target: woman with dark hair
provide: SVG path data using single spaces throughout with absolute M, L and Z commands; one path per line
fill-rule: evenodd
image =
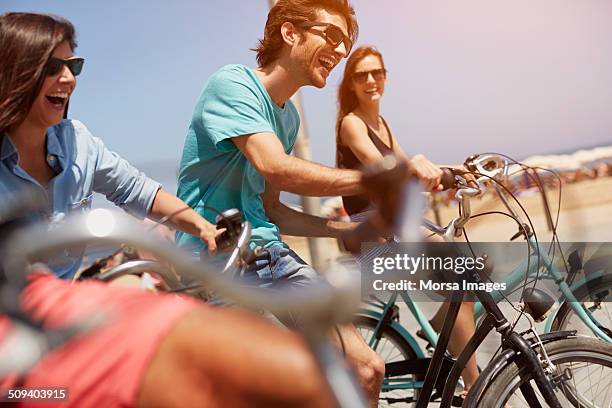
M 338 92 L 339 110 L 336 125 L 337 137 L 336 142 L 337 156 L 337 166 L 341 168 L 355 169 L 365 164 L 370 164 L 382 160 L 383 156 L 393 154 L 410 161 L 413 170 L 425 189 L 433 191 L 441 189 L 440 182 L 442 171 L 424 156 L 419 154 L 409 158 L 395 139 L 388 124 L 380 114 L 380 102 L 384 93 L 387 77 L 387 73 L 382 55 L 375 47 L 363 46 L 355 50 L 348 58 Z M 461 352 L 474 331 L 473 304 L 466 301 L 461 307 L 448 350 L 456 356 Z M 364 214 L 371 206 L 370 200 L 364 195 L 342 197 L 344 206 L 352 220 L 361 220 Z M 475 357 L 473 355 L 462 374 L 467 390 L 476 380 L 478 373 Z M 446 302 L 432 319 L 432 326 L 440 331 L 448 306 Z
M 298 406 L 321 407 L 333 406 L 333 401 L 314 358 L 298 335 L 244 311 L 208 307 L 202 303 L 168 294 L 154 294 L 128 287 L 115 287 L 92 281 L 69 283 L 39 269 L 28 276 L 29 283 L 20 296 L 23 309 L 47 327 L 55 328 L 101 315 L 106 316 L 100 326 L 49 352 L 25 374 L 0 378 L 0 399 L 10 390 L 18 387 L 23 389 L 61 387 L 68 391 L 61 405 L 67 407 L 124 407 L 243 406 L 276 407 Z M 34 217 L 60 218 L 64 214 L 88 207 L 92 190 L 100 193 L 136 216 L 162 217 L 185 207 L 183 202 L 161 190 L 160 186 L 110 151 L 78 121 L 62 119 L 84 60 L 73 55 L 75 45 L 74 28 L 68 21 L 54 16 L 26 13 L 0 14 L 0 194 L 3 201 L 25 186 L 41 189 L 51 200 L 47 212 Z M 175 226 L 206 241 L 209 249 L 215 249 L 216 229 L 191 209 L 171 218 Z M 70 277 L 81 261 L 74 258 L 69 264 L 55 272 L 63 277 Z M 7 338 L 10 322 L 0 313 L 0 343 Z M 19 402 L 20 406 L 32 406 L 38 403 Z
M 135 216 L 159 219 L 187 206 L 181 200 L 163 191 L 158 183 L 150 179 L 116 154 L 108 150 L 100 139 L 94 137 L 82 123 L 76 120 L 64 119 L 70 97 L 76 88 L 76 77 L 80 74 L 85 60 L 73 54 L 76 44 L 74 27 L 66 20 L 48 15 L 25 13 L 8 13 L 0 17 L 0 99 L 0 192 L 4 197 L 27 187 L 41 189 L 49 198 L 48 211 L 42 216 L 55 221 L 70 213 L 90 208 L 93 191 L 104 194 L 109 200 Z M 215 227 L 190 208 L 172 217 L 174 227 L 201 238 L 213 252 L 216 248 L 215 237 L 218 233 Z M 56 274 L 63 278 L 72 278 L 81 263 L 82 251 L 77 251 L 71 259 L 52 265 Z
M 422 155 L 418 154 L 409 159 L 392 134 L 389 125 L 380 114 L 380 101 L 384 92 L 387 73 L 381 53 L 372 46 L 362 46 L 354 51 L 347 61 L 338 94 L 339 111 L 336 123 L 336 153 L 337 166 L 341 168 L 355 169 L 365 164 L 370 164 L 378 161 L 388 154 L 394 154 L 410 161 L 414 172 L 427 190 L 436 190 L 440 188 L 441 170 Z M 371 206 L 369 200 L 365 195 L 343 196 L 344 206 L 348 214 L 354 218 Z

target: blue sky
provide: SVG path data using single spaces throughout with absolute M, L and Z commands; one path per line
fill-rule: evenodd
M 581 147 L 612 144 L 612 36 L 612 2 L 605 0 L 520 0 L 505 2 L 494 0 L 444 1 L 410 0 L 354 0 L 361 29 L 359 43 L 375 44 L 384 54 L 390 76 L 381 111 L 407 152 L 422 153 L 441 163 L 461 162 L 469 153 L 494 150 L 521 158 L 527 155 L 565 151 Z M 250 51 L 262 34 L 268 7 L 268 0 L 180 1 L 143 0 L 94 2 L 88 1 L 2 0 L 0 11 L 35 11 L 56 13 L 74 22 L 78 32 L 78 54 L 86 57 L 86 64 L 71 104 L 71 116 L 82 121 L 111 148 L 139 166 L 171 174 L 180 158 L 184 138 L 196 100 L 208 76 L 224 64 L 235 63 L 255 66 L 254 53 Z M 305 88 L 301 94 L 314 160 L 330 165 L 334 163 L 334 124 L 336 109 L 336 91 L 343 65 L 330 76 L 326 89 Z

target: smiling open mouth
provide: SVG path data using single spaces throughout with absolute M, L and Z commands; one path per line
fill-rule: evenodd
M 66 92 L 58 92 L 47 95 L 46 96 L 47 100 L 53 104 L 54 105 L 58 107 L 64 106 L 68 98 L 68 93 Z
M 319 61 L 323 67 L 327 69 L 329 71 L 331 71 L 335 65 L 335 61 L 329 57 L 321 56 L 320 58 L 319 56 Z

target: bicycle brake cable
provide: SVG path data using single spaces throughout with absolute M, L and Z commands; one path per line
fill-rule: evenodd
M 531 179 L 542 193 L 543 189 L 539 175 L 535 172 L 537 179 L 536 181 L 532 175 L 525 169 L 538 169 L 552 173 L 558 181 L 559 189 L 557 208 L 557 212 L 554 223 L 552 227 L 553 236 L 551 241 L 551 248 L 556 243 L 558 248 L 559 248 L 566 272 L 570 271 L 558 238 L 557 230 L 561 206 L 562 186 L 562 181 L 558 173 L 553 170 L 535 166 L 528 166 L 525 164 L 516 160 L 511 157 L 504 154 L 491 152 L 481 154 L 491 154 L 498 155 L 507 159 L 513 163 L 520 166 L 522 170 L 526 171 L 526 175 Z M 549 211 L 547 215 L 551 218 Z M 513 174 L 519 173 L 519 170 Z M 538 242 L 536 238 L 536 243 Z
M 515 200 L 517 205 L 520 207 L 528 221 L 537 245 L 538 242 L 536 232 L 530 217 L 525 209 L 515 196 L 509 191 L 509 189 L 493 177 L 484 174 L 476 173 L 471 174 L 477 174 L 488 178 L 500 186 Z M 528 233 L 523 229 L 525 234 L 527 246 L 527 270 L 530 270 L 531 255 L 530 257 L 530 247 L 528 241 Z M 521 287 L 523 290 L 520 301 L 523 302 L 523 294 L 528 281 L 528 274 L 525 274 L 525 279 Z M 473 254 L 475 257 L 475 255 L 465 229 L 464 228 L 463 232 L 469 247 Z M 537 262 L 538 266 L 536 274 L 536 281 L 538 280 L 539 274 L 540 256 L 538 251 L 537 257 L 538 261 Z M 516 310 L 517 310 L 509 299 L 504 294 L 500 292 L 501 296 Z M 521 315 L 519 315 L 516 321 L 512 326 L 513 331 L 518 321 L 524 312 L 525 311 L 521 311 Z M 511 216 L 515 220 L 518 224 L 518 220 Z M 492 282 L 489 276 L 486 277 Z
M 534 238 L 537 247 L 539 248 L 539 241 L 532 221 L 529 215 L 523 206 L 520 202 L 509 189 L 505 186 L 498 180 L 488 175 L 475 172 L 471 174 L 482 176 L 489 179 L 504 190 L 516 203 L 523 213 L 527 220 Z M 537 257 L 536 280 L 539 276 L 539 270 L 541 266 L 541 260 L 539 250 L 537 253 Z M 528 245 L 528 234 L 525 228 L 521 224 L 520 228 L 522 228 L 524 234 Z M 530 268 L 531 256 L 528 256 L 527 265 L 527 270 L 531 269 Z M 525 287 L 527 280 L 528 276 L 526 273 L 525 280 L 523 284 L 523 288 Z M 522 300 L 522 294 L 521 296 L 521 302 Z

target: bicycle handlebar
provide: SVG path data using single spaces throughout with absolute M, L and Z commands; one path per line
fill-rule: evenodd
M 496 180 L 503 181 L 508 177 L 509 171 L 509 162 L 503 157 L 496 154 L 479 154 L 477 155 L 471 155 L 465 160 L 464 165 L 469 171 L 483 175 L 489 178 L 498 179 Z
M 485 154 L 483 155 L 473 155 L 468 157 L 465 161 L 464 165 L 469 171 L 482 176 L 474 181 L 469 182 L 458 172 L 448 169 L 444 169 L 443 184 L 445 187 L 456 188 L 455 197 L 461 208 L 460 215 L 454 219 L 444 228 L 428 220 L 423 221 L 423 226 L 438 235 L 443 236 L 446 241 L 453 241 L 455 237 L 459 236 L 464 225 L 469 221 L 471 214 L 470 198 L 476 197 L 482 194 L 485 189 L 483 181 L 489 179 L 493 179 L 499 181 L 506 181 L 509 171 L 509 164 L 507 160 L 500 156 L 492 154 Z M 452 174 L 452 184 L 450 184 L 450 177 L 449 173 Z M 472 183 L 476 183 L 477 187 L 473 187 Z M 509 204 L 505 202 L 507 208 Z
M 134 260 L 122 263 L 104 272 L 93 276 L 93 279 L 109 282 L 126 275 L 138 274 L 144 272 L 150 272 L 161 280 L 168 290 L 177 292 L 192 291 L 199 289 L 206 289 L 203 284 L 195 283 L 186 286 L 171 268 L 156 260 Z M 238 232 L 234 227 L 231 237 L 225 239 L 226 247 L 235 243 L 235 245 L 222 270 L 220 273 L 234 277 L 237 270 L 244 265 L 249 263 L 249 258 L 254 254 L 249 248 L 249 244 L 252 228 L 250 222 L 246 221 L 241 223 L 241 228 Z
M 163 264 L 154 260 L 132 260 L 120 264 L 110 269 L 95 276 L 94 279 L 102 281 L 110 281 L 126 275 L 136 274 L 146 272 L 158 277 L 162 280 L 169 290 L 177 290 L 183 287 L 182 286 L 178 278 L 173 271 Z
M 445 168 L 441 168 L 441 169 L 443 173 L 441 178 L 440 183 L 443 187 L 443 190 L 453 189 L 456 183 L 455 174 L 453 171 L 453 169 L 444 167 Z
M 299 311 L 305 318 L 332 320 L 336 322 L 349 322 L 359 305 L 360 297 L 359 277 L 345 269 L 336 268 L 328 273 L 325 280 L 299 290 L 282 292 L 240 285 L 240 280 L 220 275 L 209 263 L 194 261 L 191 256 L 167 242 L 152 238 L 143 232 L 146 230 L 127 215 L 106 210 L 94 210 L 88 213 L 67 217 L 60 227 L 52 231 L 53 239 L 43 239 L 50 233 L 47 225 L 33 225 L 15 233 L 8 245 L 4 262 L 7 278 L 10 283 L 21 285 L 25 283 L 24 274 L 30 258 L 35 254 L 47 253 L 73 245 L 94 242 L 132 245 L 151 252 L 172 264 L 181 275 L 199 282 L 221 295 L 237 300 L 248 307 L 267 310 L 279 316 L 286 316 L 291 313 Z

